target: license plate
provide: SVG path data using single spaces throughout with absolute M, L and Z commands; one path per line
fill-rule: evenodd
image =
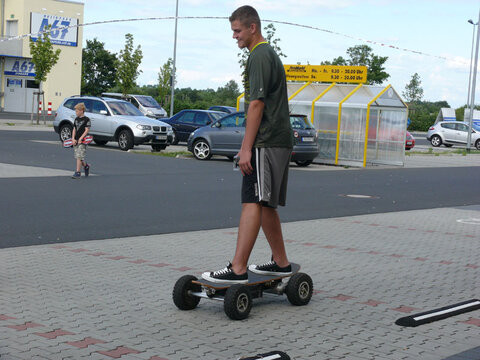
M 156 140 L 166 140 L 167 138 L 167 136 L 165 135 L 156 135 Z
M 413 143 L 411 141 L 407 141 L 406 143 L 407 145 L 411 145 Z
M 312 137 L 302 137 L 302 141 L 305 142 L 313 142 L 314 140 L 314 138 Z

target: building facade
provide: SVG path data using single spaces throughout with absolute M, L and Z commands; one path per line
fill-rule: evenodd
M 42 86 L 46 103 L 51 102 L 53 109 L 57 108 L 64 98 L 81 93 L 82 42 L 82 27 L 69 27 L 83 23 L 84 11 L 84 4 L 80 2 L 61 0 L 0 0 L 0 77 L 0 111 L 30 113 L 34 107 L 34 93 L 38 91 L 38 85 L 35 81 L 35 68 L 31 60 L 30 48 L 29 43 L 31 38 L 35 41 L 45 26 L 51 25 L 50 38 L 54 49 L 60 49 L 61 53 L 57 63 L 51 70 Z M 31 33 L 31 36 L 23 36 Z

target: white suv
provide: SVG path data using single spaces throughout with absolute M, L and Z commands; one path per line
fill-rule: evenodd
M 467 141 L 469 124 L 465 122 L 453 121 L 442 121 L 444 122 L 439 122 L 430 127 L 427 133 L 427 139 L 431 142 L 432 146 L 437 147 L 443 144 L 447 147 L 450 147 L 454 145 L 466 145 Z M 475 125 L 472 126 L 471 143 L 476 149 L 480 150 L 480 129 Z
M 71 137 L 73 122 L 76 117 L 74 107 L 79 103 L 84 103 L 86 107 L 85 115 L 91 119 L 91 127 L 90 132 L 96 144 L 104 145 L 109 141 L 117 141 L 120 149 L 125 151 L 131 149 L 135 145 L 145 144 L 150 145 L 154 151 L 159 151 L 164 149 L 169 145 L 174 142 L 175 138 L 174 133 L 171 126 L 161 121 L 149 118 L 145 116 L 134 106 L 130 103 L 126 101 L 116 99 L 85 96 L 75 96 L 65 99 L 56 112 L 55 119 L 53 123 L 55 132 L 59 134 L 61 142 Z

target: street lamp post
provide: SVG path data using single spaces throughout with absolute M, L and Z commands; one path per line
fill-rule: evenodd
M 175 85 L 176 65 L 176 55 L 177 35 L 178 11 L 178 1 L 180 0 L 176 0 L 176 7 L 175 26 L 174 45 L 173 64 L 171 82 L 171 94 L 170 113 L 170 117 L 174 116 L 173 115 L 174 105 L 174 91 Z
M 475 99 L 476 81 L 477 70 L 478 58 L 479 46 L 480 26 L 477 26 L 477 38 L 475 56 L 473 75 L 471 91 L 470 113 L 469 126 L 467 141 L 467 151 L 470 151 L 472 129 L 473 115 Z M 478 23 L 480 23 L 480 10 L 479 13 L 479 19 Z

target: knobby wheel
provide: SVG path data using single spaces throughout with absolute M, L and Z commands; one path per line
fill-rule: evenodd
M 287 298 L 292 305 L 301 306 L 308 304 L 312 296 L 313 292 L 313 284 L 312 280 L 308 274 L 302 273 L 297 273 L 292 276 L 289 280 L 286 289 Z
M 201 298 L 190 295 L 190 291 L 199 292 L 201 291 L 201 286 L 191 282 L 198 279 L 194 276 L 190 275 L 185 275 L 179 278 L 175 284 L 172 295 L 174 303 L 180 310 L 191 310 L 197 307 L 197 306 Z
M 241 320 L 247 318 L 250 312 L 252 305 L 252 298 L 249 291 L 247 287 L 241 284 L 236 284 L 228 288 L 225 295 L 224 302 L 224 310 L 226 314 L 230 319 L 235 320 Z

